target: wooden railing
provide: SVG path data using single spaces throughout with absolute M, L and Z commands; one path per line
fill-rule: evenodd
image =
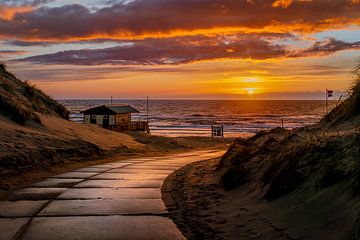
M 114 126 L 112 130 L 119 131 L 119 132 L 128 131 L 141 131 L 145 132 L 150 133 L 150 131 L 149 127 L 148 122 L 144 121 L 132 121 L 131 123 L 127 124 L 120 124 L 116 126 Z
M 130 126 L 129 129 L 131 131 L 146 131 L 146 130 L 148 127 L 148 123 L 145 121 L 133 121 L 128 125 Z

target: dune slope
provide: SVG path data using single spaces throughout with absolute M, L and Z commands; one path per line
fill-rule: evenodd
M 360 180 L 360 83 L 358 79 L 353 88 L 351 96 L 334 109 L 315 126 L 289 131 L 282 129 L 275 129 L 265 133 L 260 133 L 249 139 L 236 141 L 220 162 L 217 169 L 221 174 L 221 183 L 225 189 L 244 194 L 251 190 L 256 198 L 263 199 L 277 211 L 268 210 L 271 215 L 290 229 L 303 239 L 359 239 L 360 209 L 358 205 Z
M 109 131 L 94 125 L 89 125 L 77 124 L 68 120 L 68 111 L 59 103 L 32 85 L 26 82 L 20 81 L 14 74 L 7 71 L 5 65 L 0 64 L 0 176 L 0 188 L 7 188 L 6 179 L 19 175 L 23 172 L 36 169 L 48 169 L 53 166 L 64 164 L 73 161 L 81 161 L 88 160 L 111 153 L 126 153 L 139 151 L 140 149 L 144 150 L 144 145 L 138 142 L 132 137 L 126 134 Z
M 279 128 L 261 132 L 248 139 L 237 139 L 220 160 L 192 164 L 174 174 L 168 179 L 163 188 L 165 201 L 175 222 L 179 225 L 189 239 L 301 239 L 332 240 L 347 239 L 356 240 L 360 239 L 360 93 L 360 76 L 359 71 L 350 97 L 340 104 L 316 125 L 291 131 Z

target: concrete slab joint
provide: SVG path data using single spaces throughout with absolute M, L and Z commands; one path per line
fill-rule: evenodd
M 0 201 L 0 240 L 20 239 L 31 240 L 61 240 L 69 239 L 73 240 L 94 239 L 123 239 L 170 240 L 185 239 L 175 224 L 167 216 L 167 210 L 161 198 L 161 187 L 166 177 L 174 171 L 187 164 L 193 162 L 221 156 L 222 152 L 198 151 L 184 154 L 176 154 L 165 157 L 158 157 L 136 158 L 83 168 L 54 176 L 15 192 L 6 200 Z

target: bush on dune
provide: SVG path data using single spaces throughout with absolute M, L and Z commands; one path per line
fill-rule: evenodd
M 0 62 L 0 70 L 5 71 L 7 71 L 6 64 L 2 62 Z

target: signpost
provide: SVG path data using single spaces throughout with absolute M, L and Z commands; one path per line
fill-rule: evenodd
M 211 128 L 211 134 L 213 138 L 215 137 L 219 137 L 223 138 L 224 136 L 224 129 L 223 125 L 212 125 Z
M 147 95 L 146 106 L 146 115 L 147 123 L 149 123 L 149 98 Z
M 146 126 L 146 131 L 149 135 L 151 134 L 149 124 L 149 96 L 147 96 L 146 103 L 146 122 L 147 128 Z

